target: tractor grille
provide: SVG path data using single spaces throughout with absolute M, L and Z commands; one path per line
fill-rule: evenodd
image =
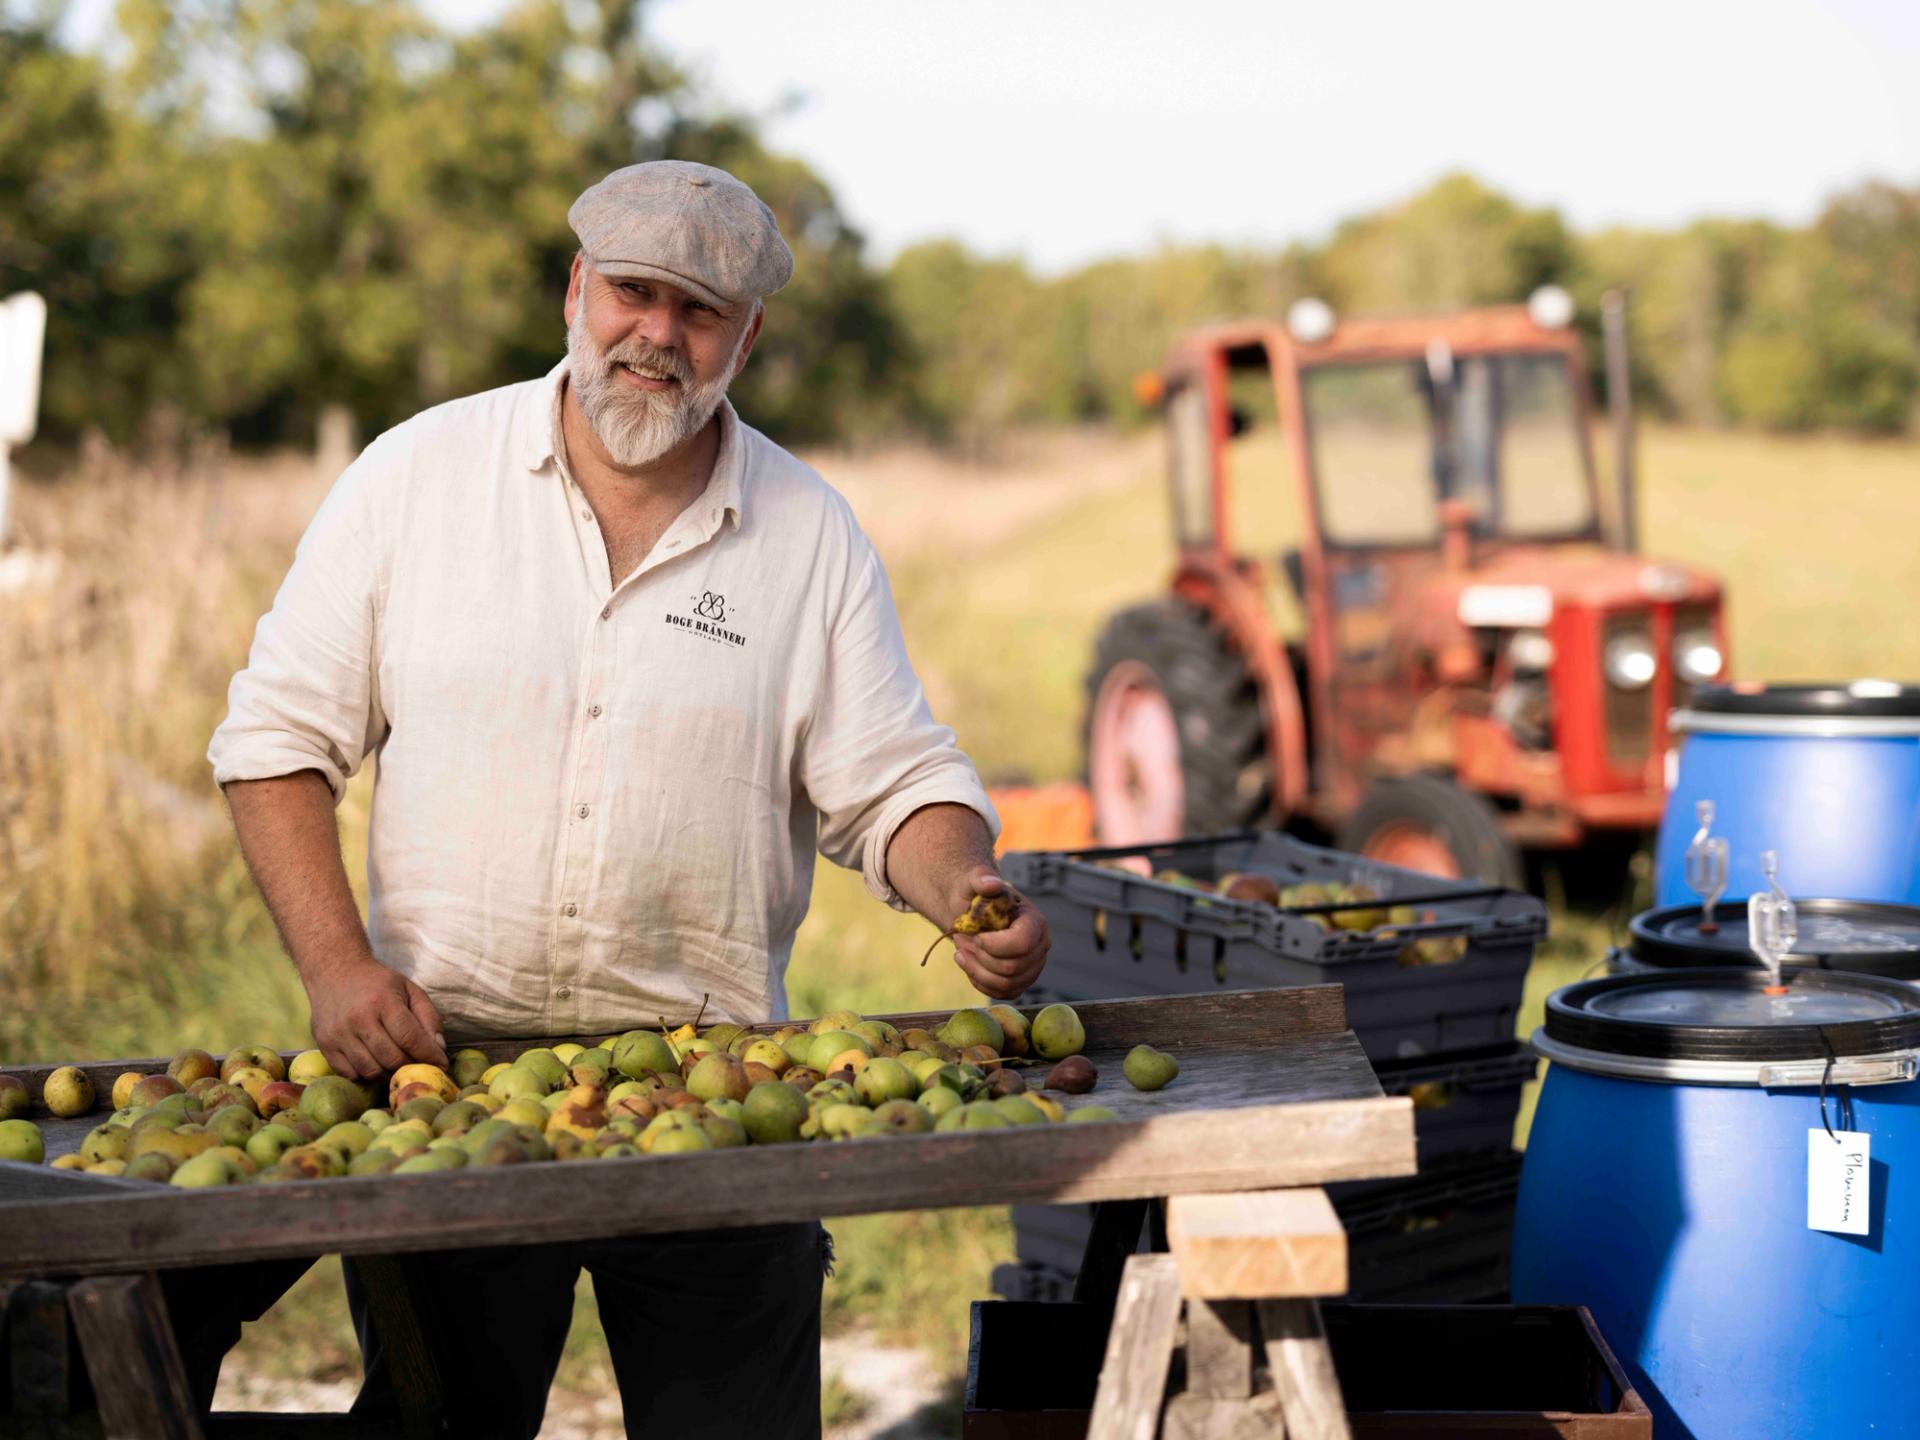
M 1606 745 L 1609 762 L 1617 769 L 1634 770 L 1644 765 L 1652 752 L 1654 685 L 1647 685 L 1635 690 L 1624 690 L 1608 682 L 1603 682 Z M 1602 628 L 1601 647 L 1603 655 L 1616 638 L 1637 633 L 1651 644 L 1653 634 L 1648 613 L 1640 612 L 1608 618 Z M 1667 656 L 1657 656 L 1657 663 L 1669 672 L 1672 664 Z
M 1714 629 L 1715 611 L 1710 607 L 1687 607 L 1675 611 L 1671 633 L 1677 638 L 1691 631 L 1702 630 L 1712 633 Z M 1674 709 L 1684 708 L 1689 704 L 1696 688 L 1686 680 L 1675 665 L 1672 677 L 1672 705 Z M 1670 665 L 1674 662 L 1670 655 L 1664 662 Z

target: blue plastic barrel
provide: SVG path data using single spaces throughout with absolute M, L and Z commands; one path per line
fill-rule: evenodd
M 1792 893 L 1920 904 L 1920 687 L 1857 681 L 1846 686 L 1705 687 L 1671 719 L 1670 729 L 1680 743 L 1677 772 L 1660 827 L 1656 850 L 1656 905 L 1671 906 L 1697 899 L 1685 880 L 1685 854 L 1697 827 L 1696 802 L 1711 799 L 1715 808 L 1713 831 L 1730 842 L 1728 900 L 1741 901 L 1765 885 L 1760 856 L 1769 848 L 1779 854 L 1781 884 Z
M 1829 1084 L 1826 1113 L 1833 1126 L 1871 1135 L 1869 1235 L 1861 1238 L 1807 1228 L 1808 1130 L 1823 1127 L 1817 1087 L 1764 1089 L 1753 1079 L 1726 1079 L 1754 1061 L 1608 1053 L 1609 1040 L 1588 1035 L 1585 1048 L 1535 1039 L 1552 1060 L 1527 1145 L 1516 1212 L 1511 1288 L 1515 1304 L 1583 1304 L 1655 1413 L 1655 1435 L 1666 1440 L 1860 1440 L 1915 1440 L 1920 1426 L 1920 1083 Z M 1912 988 L 1882 977 L 1795 974 L 1789 981 L 1796 993 L 1810 980 L 1885 996 Z M 1612 1000 L 1633 999 L 1632 986 L 1664 987 L 1701 971 L 1593 980 L 1562 993 L 1613 986 Z M 1848 1056 L 1844 1044 L 1836 1073 L 1911 1072 L 1910 1057 Z M 1920 1000 L 1892 995 L 1888 1010 L 1912 1012 Z M 1801 1073 L 1822 1074 L 1826 1062 L 1802 1056 Z M 1657 1079 L 1662 1072 L 1712 1076 L 1712 1081 Z M 1719 972 L 1735 988 L 1765 981 Z M 1642 1044 L 1628 1049 L 1682 1051 L 1684 1046 Z

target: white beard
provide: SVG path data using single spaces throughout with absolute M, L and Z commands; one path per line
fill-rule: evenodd
M 728 391 L 741 352 L 752 329 L 743 330 L 740 342 L 717 378 L 703 385 L 694 385 L 691 367 L 683 352 L 661 349 L 635 337 L 603 350 L 586 327 L 584 302 L 578 307 L 568 333 L 569 380 L 584 417 L 614 463 L 626 469 L 649 465 L 699 433 L 712 417 Z M 662 393 L 634 389 L 614 373 L 624 363 L 672 376 L 679 384 L 678 391 Z

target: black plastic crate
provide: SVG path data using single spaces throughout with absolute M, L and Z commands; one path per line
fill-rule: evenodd
M 1245 831 L 1153 845 L 1060 852 L 1017 852 L 1004 857 L 1003 872 L 1046 914 L 1053 938 L 1043 989 L 1032 998 L 1093 999 L 1331 983 L 1344 984 L 1349 1024 L 1376 1063 L 1512 1041 L 1527 967 L 1547 927 L 1545 906 L 1536 898 L 1498 887 L 1442 880 L 1301 842 L 1276 831 Z M 1270 876 L 1281 886 L 1310 882 L 1365 883 L 1388 905 L 1411 904 L 1420 912 L 1418 922 L 1359 931 L 1325 930 L 1308 915 L 1351 906 L 1290 910 L 1193 891 L 1099 863 L 1129 860 L 1209 881 L 1233 872 Z M 1448 964 L 1405 964 L 1400 957 L 1411 939 L 1464 939 L 1464 954 Z
M 1492 1435 L 1543 1440 L 1651 1440 L 1651 1417 L 1586 1309 L 1568 1306 L 1323 1304 L 1320 1309 L 1353 1436 L 1440 1440 Z M 1087 1433 L 1107 1337 L 1108 1314 L 1098 1307 L 1074 1304 L 973 1302 L 961 1433 L 964 1440 L 1081 1440 Z
M 1356 1182 L 1326 1187 L 1348 1237 L 1349 1300 L 1413 1303 L 1483 1303 L 1504 1301 L 1508 1293 L 1513 1219 L 1522 1157 L 1510 1149 L 1501 1152 L 1463 1156 L 1428 1168 L 1412 1179 Z
M 1527 1045 L 1517 1040 L 1502 1045 L 1411 1060 L 1378 1063 L 1375 1068 L 1382 1090 L 1389 1095 L 1410 1095 L 1414 1099 L 1417 1154 L 1422 1172 L 1438 1161 L 1467 1153 L 1504 1152 L 1511 1148 L 1524 1085 L 1535 1077 L 1539 1061 Z

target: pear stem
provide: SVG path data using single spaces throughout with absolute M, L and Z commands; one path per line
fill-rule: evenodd
M 958 933 L 954 930 L 949 929 L 937 935 L 924 954 L 919 967 L 924 968 L 932 953 L 942 941 L 951 939 Z

